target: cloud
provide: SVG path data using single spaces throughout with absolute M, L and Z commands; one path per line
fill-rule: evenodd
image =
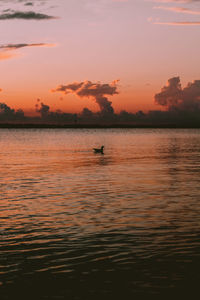
M 14 114 L 15 110 L 13 109 L 12 109 L 4 103 L 0 103 L 0 114 Z
M 196 16 L 200 15 L 200 10 L 193 6 L 193 8 L 184 7 L 178 6 L 180 7 L 170 6 L 166 6 L 154 6 L 153 9 L 168 11 L 175 13 L 189 15 L 193 16 L 198 15 Z M 155 21 L 152 19 L 147 19 L 154 24 L 159 25 L 178 26 L 196 26 L 200 25 L 200 21 L 191 19 L 192 20 L 184 20 L 178 21 L 180 20 L 168 21 L 163 21 L 159 19 L 155 20 Z M 182 4 L 188 4 L 200 3 L 200 0 L 153 0 L 153 2 L 159 3 L 163 3 Z
M 11 11 L 6 13 L 0 14 L 0 20 L 6 20 L 17 19 L 34 20 L 42 20 L 57 19 L 57 17 L 56 17 L 41 13 L 37 13 L 33 11 L 23 12 L 25 11 Z
M 12 44 L 0 45 L 0 49 L 7 50 L 5 51 L 20 49 L 18 48 L 31 47 L 50 47 L 54 46 L 54 44 L 42 43 L 32 43 L 30 44 L 24 43 L 20 44 Z
M 160 6 L 157 6 L 153 7 L 153 9 L 157 9 L 162 10 L 171 11 L 176 13 L 189 14 L 196 15 L 200 15 L 200 11 L 195 11 L 187 8 L 181 7 L 174 7 Z
M 39 102 L 35 105 L 36 109 L 37 110 L 35 111 L 40 113 L 42 118 L 44 118 L 48 116 L 50 109 L 51 108 L 47 105 L 45 105 L 42 101 L 40 104 L 40 108 L 39 105 L 40 99 L 38 99 L 37 102 Z
M 84 118 L 91 118 L 93 116 L 93 112 L 89 109 L 85 107 L 85 109 L 84 107 L 81 113 L 81 116 Z
M 112 2 L 116 2 L 125 3 L 130 1 L 128 0 L 112 0 Z
M 25 1 L 25 5 L 28 4 L 29 6 L 30 3 L 34 4 L 33 1 L 29 1 L 29 2 L 26 0 L 1 0 L 2 3 L 24 3 Z M 34 2 L 41 3 L 42 4 L 48 2 L 50 2 L 50 0 L 34 0 Z
M 200 2 L 200 0 L 153 0 L 153 2 L 160 3 L 193 3 Z
M 189 82 L 185 88 L 182 88 L 180 80 L 180 77 L 174 77 L 170 79 L 169 78 L 167 85 L 162 88 L 160 93 L 155 94 L 155 102 L 160 105 L 166 107 L 169 111 L 176 110 L 181 111 L 200 112 L 200 80 L 196 80 L 191 83 Z
M 75 82 L 70 84 L 58 86 L 56 89 L 52 90 L 52 92 L 60 92 L 66 94 L 70 93 L 74 93 L 81 98 L 87 97 L 89 98 L 93 98 L 100 108 L 100 111 L 105 114 L 105 113 L 112 114 L 114 113 L 114 110 L 112 106 L 112 102 L 108 100 L 109 99 L 105 96 L 112 96 L 116 94 L 118 94 L 117 87 L 117 81 L 115 81 L 110 84 L 103 84 L 99 82 L 95 83 L 94 83 L 90 81 L 86 81 L 82 82 Z
M 35 111 L 40 114 L 40 120 L 39 118 L 40 123 L 53 124 L 60 124 L 58 125 L 69 123 L 76 123 L 77 119 L 77 115 L 75 114 L 67 113 L 63 112 L 60 110 L 54 111 L 50 111 L 50 106 L 46 104 L 45 104 L 39 99 L 37 99 L 37 102 L 35 106 Z M 31 121 L 34 123 L 34 117 Z M 30 117 L 28 120 L 29 120 L 30 123 Z
M 21 120 L 21 121 L 25 119 L 23 110 L 20 109 L 16 111 L 10 107 L 5 103 L 0 102 L 0 121 L 12 121 Z
M 23 5 L 27 6 L 31 6 L 35 5 L 31 2 L 28 2 Z
M 156 94 L 155 97 L 155 102 L 160 105 L 169 107 L 172 105 L 177 104 L 179 100 L 181 97 L 182 87 L 181 89 L 180 78 L 178 77 L 174 77 L 170 79 L 169 78 L 167 85 L 162 88 L 160 93 Z
M 16 54 L 14 51 L 20 49 L 20 48 L 31 47 L 51 47 L 55 46 L 54 44 L 42 43 L 32 43 L 28 44 L 26 43 L 23 43 L 19 44 L 12 44 L 0 45 L 0 60 L 4 60 L 12 58 L 17 55 Z
M 194 22 L 190 21 L 192 22 L 188 21 L 182 22 L 175 22 L 177 21 L 171 22 L 162 22 L 158 21 L 160 22 L 153 22 L 153 24 L 157 25 L 161 25 L 176 26 L 198 26 L 200 25 L 200 21 Z

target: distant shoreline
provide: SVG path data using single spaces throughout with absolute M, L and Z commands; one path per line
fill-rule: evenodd
M 9 124 L 0 124 L 0 129 L 115 129 L 119 129 L 144 128 L 149 129 L 147 128 L 154 129 L 174 129 L 178 128 L 183 129 L 198 129 L 200 128 L 200 124 L 148 124 L 98 124 L 65 124 L 61 125 L 55 124 L 12 124 L 7 123 Z

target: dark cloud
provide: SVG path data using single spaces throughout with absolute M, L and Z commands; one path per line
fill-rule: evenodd
M 30 3 L 34 4 L 33 1 L 21 0 L 1 0 L 2 3 L 25 3 L 26 6 L 27 2 L 29 4 Z M 34 2 L 40 3 L 44 4 L 42 3 L 51 2 L 49 0 L 34 0 Z
M 161 89 L 161 92 L 155 95 L 155 102 L 160 105 L 165 107 L 169 110 L 193 111 L 193 112 L 200 111 L 200 80 L 196 80 L 192 83 L 188 83 L 186 87 L 182 88 L 179 77 L 174 77 L 168 80 L 168 84 Z
M 31 6 L 35 5 L 31 2 L 28 2 L 23 5 L 27 6 Z
M 77 114 L 67 113 L 60 110 L 52 111 L 51 110 L 49 105 L 45 104 L 38 99 L 37 103 L 35 106 L 35 111 L 40 115 L 33 117 L 25 116 L 23 110 L 16 110 L 10 107 L 4 103 L 0 103 L 0 124 L 10 123 L 17 124 L 38 124 L 51 125 L 51 124 L 60 126 L 65 125 L 69 125 L 78 124 L 79 126 L 90 125 L 98 125 L 102 126 L 104 125 L 108 126 L 112 125 L 120 127 L 121 126 L 140 126 L 144 127 L 148 126 L 159 127 L 174 127 L 178 126 L 183 127 L 192 127 L 190 126 L 200 127 L 200 112 L 199 107 L 196 111 L 186 110 L 150 111 L 147 113 L 142 112 L 144 111 L 139 111 L 135 113 L 131 113 L 124 110 L 117 114 L 103 114 L 99 112 L 95 113 L 88 109 L 89 108 L 84 108 L 81 113 Z
M 56 17 L 41 13 L 37 13 L 33 11 L 23 12 L 25 11 L 14 11 L 10 12 L 4 13 L 0 15 L 0 20 L 6 20 L 17 19 L 34 20 L 44 20 L 54 19 L 58 18 Z
M 8 105 L 4 103 L 0 103 L 0 113 L 3 114 L 14 114 L 15 110 L 10 108 L 11 107 L 7 106 Z
M 40 106 L 38 103 L 35 105 L 36 109 L 37 110 L 35 111 L 40 113 L 42 118 L 46 118 L 48 116 L 50 109 L 51 108 L 47 105 L 45 105 L 42 101 L 40 104 Z M 41 102 L 40 101 L 39 98 L 37 101 L 37 102 Z
M 82 112 L 81 113 L 82 116 L 86 118 L 91 118 L 93 116 L 93 112 L 89 109 L 87 108 L 83 108 Z
M 0 49 L 2 49 L 6 51 L 15 50 L 20 48 L 29 47 L 45 47 L 52 46 L 52 44 L 42 43 L 33 43 L 29 44 L 25 43 L 20 43 L 22 44 L 12 44 L 0 45 Z
M 90 81 L 85 81 L 83 82 L 76 82 L 66 85 L 62 85 L 58 86 L 55 90 L 52 90 L 52 92 L 61 92 L 65 94 L 72 93 L 74 93 L 81 98 L 87 97 L 89 98 L 93 98 L 100 108 L 100 111 L 103 113 L 113 114 L 114 110 L 112 106 L 112 102 L 108 100 L 106 96 L 118 94 L 117 87 L 117 81 L 114 82 L 110 84 L 103 84 L 99 82 L 95 83 L 94 83 Z
M 43 43 L 32 43 L 28 44 L 26 43 L 22 43 L 20 44 L 12 44 L 0 45 L 0 60 L 4 60 L 12 58 L 16 55 L 15 51 L 21 48 L 30 47 L 50 47 L 54 46 L 53 44 Z
M 168 84 L 161 89 L 161 92 L 155 95 L 155 102 L 160 105 L 169 107 L 173 106 L 179 102 L 181 96 L 182 90 L 179 77 L 174 77 L 168 80 Z
M 10 108 L 7 104 L 0 102 L 0 121 L 16 121 L 21 120 L 21 121 L 25 119 L 23 110 L 19 109 L 20 110 L 15 111 L 15 109 Z
M 35 111 L 40 114 L 40 122 L 43 123 L 65 124 L 68 123 L 75 123 L 77 119 L 77 115 L 63 112 L 60 110 L 58 110 L 54 112 L 50 111 L 50 106 L 46 104 L 45 104 L 39 99 L 37 99 L 37 102 L 35 106 Z M 34 119 L 33 120 L 34 122 Z

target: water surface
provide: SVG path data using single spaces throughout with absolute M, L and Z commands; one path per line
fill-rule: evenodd
M 0 299 L 85 299 L 129 299 L 154 296 L 192 295 L 198 292 L 200 259 L 200 130 L 149 129 L 0 129 Z M 105 145 L 105 155 L 94 154 L 91 148 Z

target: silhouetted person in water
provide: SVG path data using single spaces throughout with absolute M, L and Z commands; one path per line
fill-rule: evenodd
M 104 146 L 101 146 L 101 148 L 93 148 L 94 152 L 95 153 L 99 153 L 104 154 L 103 150 L 104 148 Z

